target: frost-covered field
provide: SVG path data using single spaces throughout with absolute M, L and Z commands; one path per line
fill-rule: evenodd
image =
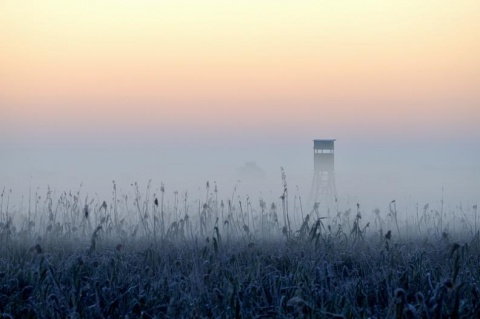
M 436 208 L 423 203 L 413 208 L 409 219 L 401 218 L 396 202 L 387 203 L 386 208 L 367 212 L 359 205 L 340 210 L 335 203 L 328 212 L 323 206 L 305 207 L 300 197 L 289 195 L 285 182 L 283 192 L 273 203 L 262 200 L 254 202 L 234 195 L 222 199 L 215 186 L 206 185 L 204 199 L 190 199 L 188 194 L 166 193 L 162 185 L 155 194 L 150 186 L 142 191 L 134 184 L 132 196 L 117 194 L 115 185 L 110 200 L 89 197 L 79 192 L 56 195 L 49 191 L 44 194 L 32 194 L 29 203 L 13 207 L 6 191 L 1 196 L 0 251 L 0 312 L 2 318 L 270 318 L 471 318 L 480 316 L 480 237 L 477 222 L 477 206 L 445 208 L 442 201 Z

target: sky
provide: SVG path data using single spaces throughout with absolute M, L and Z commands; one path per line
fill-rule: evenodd
M 327 1 L 210 1 L 101 0 L 97 1 L 30 1 L 0 0 L 0 186 L 11 188 L 21 194 L 33 186 L 51 185 L 60 190 L 82 183 L 92 192 L 111 186 L 111 179 L 121 180 L 126 185 L 135 180 L 145 181 L 151 178 L 158 184 L 163 181 L 175 188 L 202 187 L 205 179 L 224 181 L 226 193 L 239 178 L 238 171 L 248 161 L 254 161 L 281 189 L 280 166 L 285 168 L 293 183 L 308 192 L 313 166 L 311 140 L 317 138 L 337 138 L 336 165 L 339 191 L 353 197 L 379 197 L 382 201 L 393 196 L 438 197 L 443 186 L 453 198 L 475 201 L 480 197 L 480 6 L 479 0 Z

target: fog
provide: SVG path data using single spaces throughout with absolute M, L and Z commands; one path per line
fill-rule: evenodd
M 2 143 L 0 162 L 0 185 L 9 199 L 11 207 L 25 207 L 29 197 L 36 193 L 43 197 L 49 187 L 56 194 L 81 191 L 82 195 L 104 200 L 111 200 L 114 180 L 119 194 L 131 194 L 136 181 L 141 191 L 145 190 L 150 180 L 152 191 L 158 194 L 160 186 L 165 185 L 167 200 L 173 200 L 173 193 L 187 194 L 190 201 L 203 201 L 206 193 L 206 182 L 210 182 L 210 193 L 217 187 L 219 198 L 236 200 L 248 197 L 252 205 L 257 205 L 259 200 L 277 201 L 283 191 L 281 168 L 285 169 L 290 198 L 301 196 L 306 206 L 312 205 L 308 200 L 313 174 L 313 138 L 333 138 L 337 136 L 284 136 L 234 137 L 236 138 L 194 136 L 175 139 L 171 137 L 130 140 L 104 140 L 70 143 L 57 140 L 51 143 Z M 439 205 L 443 199 L 447 208 L 459 205 L 471 206 L 477 203 L 480 196 L 480 143 L 475 140 L 426 141 L 419 139 L 378 139 L 343 136 L 335 142 L 335 170 L 339 209 L 353 208 L 359 202 L 364 211 L 370 212 L 375 208 L 385 209 L 391 200 L 396 200 L 400 209 L 411 212 L 417 204 Z

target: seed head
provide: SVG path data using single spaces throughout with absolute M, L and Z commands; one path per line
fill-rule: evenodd
M 85 204 L 84 209 L 84 215 L 86 219 L 88 219 L 89 213 L 89 209 L 88 204 Z
M 386 240 L 391 240 L 392 234 L 390 229 L 385 236 L 384 236 Z

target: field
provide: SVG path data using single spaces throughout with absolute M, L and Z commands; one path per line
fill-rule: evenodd
M 28 203 L 12 209 L 8 192 L 4 191 L 1 198 L 0 249 L 0 318 L 454 318 L 480 318 L 480 238 L 477 226 L 477 205 L 446 210 L 442 201 L 438 208 L 427 204 L 417 205 L 410 219 L 401 218 L 396 201 L 386 204 L 387 209 L 364 213 L 360 205 L 341 210 L 334 204 L 332 210 L 327 211 L 319 204 L 304 211 L 300 196 L 290 196 L 285 182 L 280 199 L 272 203 L 261 201 L 254 203 L 233 194 L 227 199 L 220 199 L 216 186 L 205 185 L 205 198 L 190 201 L 187 194 L 174 193 L 167 196 L 163 184 L 155 195 L 150 185 L 142 192 L 135 183 L 132 197 L 117 194 L 115 184 L 110 202 L 76 193 L 63 193 L 56 197 L 50 189 L 45 195 L 34 194 Z

